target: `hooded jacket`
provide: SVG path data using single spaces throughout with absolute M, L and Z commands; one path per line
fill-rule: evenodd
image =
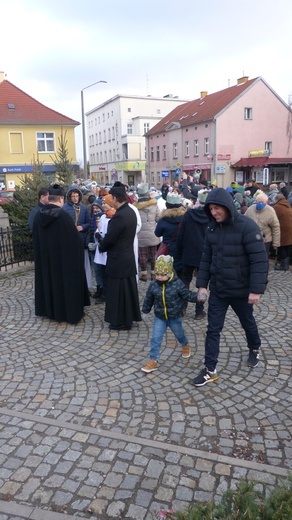
M 192 302 L 196 302 L 198 293 L 188 290 L 184 283 L 173 273 L 170 279 L 168 279 L 165 283 L 159 284 L 155 279 L 151 282 L 147 290 L 142 309 L 143 313 L 148 314 L 151 310 L 154 304 L 154 314 L 159 318 L 165 320 L 175 319 L 182 316 L 185 309 L 185 302 L 189 301 Z
M 82 238 L 84 247 L 88 246 L 87 245 L 87 234 L 89 230 L 90 224 L 90 216 L 88 208 L 81 201 L 83 196 L 82 191 L 75 185 L 73 185 L 68 188 L 66 196 L 67 202 L 63 205 L 63 209 L 73 220 L 74 224 L 82 226 L 83 230 L 79 232 L 79 236 Z M 70 195 L 72 191 L 78 191 L 79 199 L 77 204 L 73 204 L 70 200 Z
M 160 243 L 160 240 L 155 234 L 156 223 L 159 218 L 160 213 L 156 199 L 144 198 L 133 204 L 139 212 L 141 220 L 142 225 L 140 230 L 138 234 L 138 243 L 139 247 L 143 247 L 156 246 Z
M 162 212 L 157 224 L 155 231 L 155 235 L 162 238 L 163 243 L 170 245 L 169 249 L 169 253 L 174 259 L 174 268 L 176 272 L 179 272 L 182 268 L 181 258 L 177 255 L 177 239 L 178 227 L 180 224 L 186 211 L 186 210 L 183 206 L 179 206 L 168 209 L 166 209 Z
M 256 223 L 244 215 L 239 214 L 236 210 L 234 203 L 228 192 L 224 188 L 219 188 L 210 192 L 206 201 L 204 209 L 210 220 L 209 224 L 206 230 L 205 240 L 201 262 L 197 278 L 196 286 L 207 288 L 208 284 L 210 289 L 218 296 L 224 298 L 246 298 L 250 293 L 263 294 L 266 288 L 268 267 L 268 260 L 261 232 Z M 221 223 L 217 223 L 210 211 L 210 204 L 222 206 L 228 210 L 228 217 Z
M 39 316 L 46 316 L 59 322 L 78 323 L 84 314 L 84 305 L 90 305 L 84 267 L 84 251 L 82 243 L 79 239 L 78 232 L 71 218 L 59 206 L 49 203 L 40 210 L 35 217 L 33 225 L 33 235 L 35 270 L 35 314 Z

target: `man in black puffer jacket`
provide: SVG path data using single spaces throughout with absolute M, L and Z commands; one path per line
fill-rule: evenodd
M 210 223 L 206 231 L 204 247 L 196 284 L 199 289 L 198 296 L 199 301 L 203 294 L 208 295 L 207 287 L 209 283 L 210 295 L 208 313 L 208 324 L 205 345 L 205 367 L 193 381 L 194 386 L 203 386 L 208 382 L 218 380 L 216 369 L 219 353 L 220 336 L 228 307 L 231 306 L 238 317 L 245 332 L 249 351 L 247 366 L 256 367 L 258 363 L 259 350 L 261 343 L 256 322 L 253 315 L 253 304 L 258 303 L 260 299 L 260 295 L 264 293 L 267 284 L 268 260 L 261 232 L 256 223 L 247 217 L 238 213 L 232 199 L 227 191 L 221 188 L 211 191 L 207 198 L 204 209 L 210 219 Z

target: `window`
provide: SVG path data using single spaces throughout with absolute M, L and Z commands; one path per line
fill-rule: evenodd
M 11 132 L 9 133 L 10 143 L 10 149 L 12 154 L 19 154 L 23 153 L 23 140 L 22 133 L 20 132 Z
M 265 142 L 265 150 L 269 151 L 269 153 L 272 153 L 272 142 Z
M 54 134 L 52 133 L 39 133 L 38 131 L 37 136 L 37 148 L 38 152 L 53 152 L 55 151 L 54 142 Z
M 160 161 L 160 148 L 158 145 L 156 148 L 156 160 L 159 161 Z
M 199 140 L 197 139 L 195 140 L 194 141 L 194 156 L 198 156 L 199 154 Z
M 108 132 L 108 141 L 111 141 L 111 130 L 109 127 Z
M 104 139 L 104 143 L 106 143 L 106 130 L 103 131 Z
M 131 112 L 131 109 L 132 108 L 128 107 L 128 112 Z
M 177 143 L 173 143 L 173 157 L 176 158 L 178 157 L 177 153 L 178 155 L 177 147 Z
M 102 139 L 101 132 L 99 132 L 99 144 L 103 143 L 102 142 Z
M 157 109 L 157 114 L 161 114 L 161 109 Z
M 113 161 L 117 160 L 116 159 L 116 151 L 117 150 L 113 149 Z
M 204 141 L 204 154 L 207 155 L 209 154 L 209 138 L 205 138 Z
M 107 162 L 107 151 L 104 152 L 105 158 L 105 162 Z
M 148 123 L 144 123 L 144 134 L 146 134 L 149 130 L 150 128 L 150 124 Z
M 133 125 L 131 124 L 127 124 L 127 134 L 129 135 L 133 133 Z
M 102 117 L 104 123 L 105 120 L 105 114 L 103 112 Z
M 150 154 L 150 161 L 153 162 L 154 160 L 154 149 L 155 148 L 151 147 Z
M 188 157 L 189 157 L 189 141 L 185 141 L 185 156 Z
M 248 107 L 244 108 L 244 119 L 247 120 L 251 120 L 252 118 L 252 108 L 246 108 Z
M 115 129 L 116 128 L 112 127 L 112 139 L 115 140 Z
M 166 160 L 166 145 L 163 145 L 163 160 Z

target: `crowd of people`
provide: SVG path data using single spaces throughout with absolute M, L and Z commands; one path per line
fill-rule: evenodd
M 148 314 L 154 308 L 154 322 L 150 345 L 149 361 L 140 369 L 147 374 L 157 370 L 163 337 L 168 326 L 182 347 L 182 358 L 190 358 L 191 347 L 182 325 L 188 303 L 194 304 L 193 320 L 203 320 L 207 317 L 204 366 L 192 382 L 197 387 L 218 379 L 217 366 L 220 349 L 220 337 L 229 305 L 236 314 L 244 331 L 248 350 L 246 365 L 254 368 L 258 365 L 261 342 L 253 312 L 253 305 L 258 303 L 266 288 L 271 249 L 276 252 L 275 270 L 289 271 L 290 249 L 292 242 L 292 196 L 284 183 L 270 185 L 268 193 L 260 189 L 253 179 L 248 179 L 244 186 L 233 181 L 227 188 L 219 188 L 216 181 L 197 180 L 183 172 L 181 181 L 165 182 L 160 189 L 141 182 L 137 187 L 125 185 L 118 181 L 112 187 L 100 188 L 94 183 L 85 189 L 77 183 L 69 187 L 66 194 L 61 186 L 56 184 L 39 189 L 39 203 L 31 210 L 28 223 L 33 235 L 35 266 L 35 314 L 61 322 L 77 324 L 84 316 L 84 307 L 92 303 L 104 305 L 104 320 L 112 331 L 132 330 L 133 323 L 148 319 Z M 141 310 L 139 304 L 139 283 L 149 282 L 146 294 Z M 197 292 L 190 290 L 192 279 L 196 280 Z

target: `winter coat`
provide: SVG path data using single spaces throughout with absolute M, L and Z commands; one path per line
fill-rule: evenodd
M 162 213 L 160 218 L 157 223 L 155 231 L 155 235 L 162 238 L 163 243 L 170 245 L 169 250 L 169 255 L 174 258 L 174 268 L 176 272 L 180 272 L 182 269 L 182 263 L 181 259 L 177 253 L 177 235 L 178 231 L 177 229 L 181 222 L 186 211 L 186 209 L 182 206 L 169 209 L 165 209 Z M 176 234 L 173 238 L 173 236 L 176 231 Z
M 280 225 L 280 231 L 281 237 L 280 242 L 280 246 L 287 246 L 292 244 L 292 209 L 289 203 L 286 199 L 280 199 L 274 204 L 273 208 L 275 211 L 279 221 Z
M 255 222 L 237 212 L 232 199 L 227 191 L 221 187 L 210 192 L 206 201 L 204 209 L 210 219 L 206 232 L 202 257 L 196 283 L 197 287 L 207 288 L 209 282 L 210 290 L 222 298 L 245 298 L 251 293 L 260 294 L 264 293 L 267 281 L 268 261 L 262 235 L 259 228 Z M 225 207 L 229 214 L 223 222 L 217 223 L 210 211 L 210 204 L 219 205 Z
M 192 209 L 186 211 L 184 215 L 178 232 L 177 241 L 177 250 L 178 256 L 180 256 L 182 260 L 182 264 L 188 266 L 199 267 L 204 243 L 205 233 L 209 220 L 207 215 L 204 210 L 204 205 L 200 204 L 200 205 Z
M 63 209 L 72 219 L 75 225 L 76 221 L 76 208 L 79 212 L 76 225 L 80 226 L 84 229 L 78 233 L 82 240 L 84 248 L 87 247 L 87 236 L 90 226 L 90 216 L 89 211 L 86 205 L 82 204 L 81 202 L 83 195 L 80 189 L 75 185 L 68 187 L 66 196 L 67 202 L 63 205 Z M 79 195 L 79 200 L 78 204 L 73 204 L 69 199 L 71 191 L 77 191 Z
M 51 319 L 61 322 L 65 321 L 74 324 L 79 322 L 84 315 L 84 305 L 90 305 L 84 267 L 84 249 L 77 230 L 71 218 L 59 207 L 50 203 L 40 210 L 35 217 L 33 225 L 33 234 L 35 269 L 35 315 L 40 316 L 46 316 Z
M 156 224 L 159 218 L 160 213 L 156 199 L 144 198 L 133 204 L 138 210 L 141 218 L 142 225 L 140 230 L 138 234 L 138 246 L 141 247 L 156 246 L 160 243 L 160 239 L 155 235 Z
M 151 282 L 147 290 L 142 309 L 142 313 L 148 314 L 151 310 L 154 304 L 154 312 L 157 317 L 164 320 L 175 319 L 182 316 L 185 308 L 185 301 L 196 302 L 197 298 L 197 293 L 188 290 L 184 283 L 173 273 L 172 277 L 164 283 L 160 285 L 155 279 Z
M 133 245 L 136 232 L 137 218 L 134 210 L 125 203 L 118 208 L 115 214 L 110 220 L 108 224 L 107 233 L 101 241 L 99 248 L 100 252 L 107 252 L 106 274 L 112 278 L 128 278 L 136 275 L 136 266 Z
M 255 221 L 259 227 L 263 236 L 265 244 L 271 242 L 274 248 L 279 247 L 280 243 L 280 225 L 276 214 L 274 208 L 268 205 L 262 210 L 257 210 L 256 204 L 254 204 L 248 208 L 245 215 Z

